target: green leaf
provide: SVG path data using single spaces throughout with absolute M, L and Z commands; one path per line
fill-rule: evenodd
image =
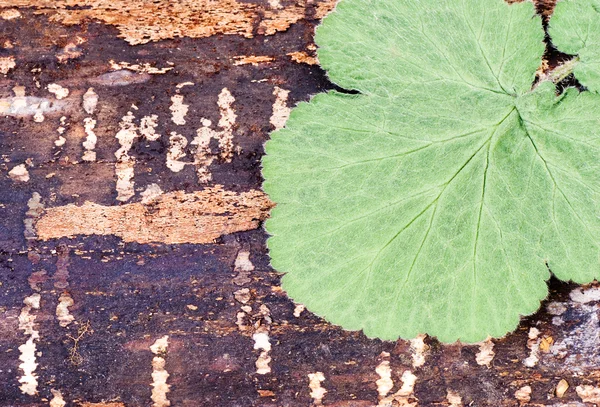
M 600 0 L 561 0 L 557 4 L 549 25 L 549 33 L 555 46 L 562 52 L 578 56 L 578 61 L 574 69 L 575 77 L 590 90 L 596 92 L 600 92 Z
M 500 337 L 517 326 L 520 316 L 534 313 L 547 293 L 548 266 L 560 279 L 587 282 L 598 276 L 600 223 L 599 96 L 570 90 L 557 99 L 550 81 L 530 90 L 544 50 L 542 25 L 531 3 L 507 4 L 499 0 L 343 0 L 317 31 L 320 60 L 335 84 L 362 92 L 356 96 L 330 91 L 294 108 L 285 128 L 272 134 L 263 161 L 264 189 L 277 204 L 266 224 L 273 267 L 284 274 L 282 283 L 289 296 L 330 321 L 352 330 L 363 329 L 366 335 L 391 340 L 427 333 L 445 341 L 477 342 L 489 336 Z

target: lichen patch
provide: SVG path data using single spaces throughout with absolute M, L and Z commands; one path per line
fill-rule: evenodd
M 573 290 L 570 294 L 571 300 L 577 303 L 586 304 L 590 302 L 600 301 L 600 287 L 581 287 Z
M 223 88 L 218 97 L 218 104 L 220 112 L 220 119 L 218 123 L 218 126 L 223 129 L 219 134 L 218 138 L 221 151 L 220 157 L 227 162 L 231 161 L 233 157 L 233 132 L 234 126 L 237 116 L 233 108 L 233 104 L 235 99 L 227 88 Z
M 387 352 L 381 352 L 383 353 L 379 356 L 383 359 L 376 368 L 376 372 L 379 376 L 379 378 L 376 382 L 378 392 L 380 400 L 386 397 L 393 387 L 393 381 L 391 377 L 392 370 L 391 369 L 389 360 L 390 354 Z
M 310 395 L 313 400 L 313 405 L 318 406 L 322 405 L 322 401 L 327 391 L 321 384 L 325 379 L 325 375 L 321 372 L 312 373 L 308 374 L 309 381 Z
M 414 368 L 422 367 L 425 363 L 426 354 L 429 349 L 429 347 L 425 342 L 426 335 L 420 333 L 418 336 L 410 341 L 410 348 L 412 352 L 412 364 Z
M 212 124 L 210 120 L 202 119 L 202 126 L 197 131 L 197 135 L 190 144 L 197 147 L 194 154 L 194 162 L 196 169 L 199 184 L 208 183 L 212 178 L 209 168 L 215 157 L 211 155 L 210 144 L 211 139 L 218 139 L 220 133 L 210 128 Z
M 540 332 L 537 328 L 533 327 L 529 329 L 528 337 L 527 346 L 530 350 L 530 354 L 523 362 L 524 365 L 531 368 L 535 366 L 539 360 L 540 340 L 539 338 Z
M 463 407 L 462 397 L 456 392 L 452 390 L 447 390 L 447 394 L 446 399 L 449 405 L 449 407 Z
M 581 398 L 583 402 L 588 403 L 596 404 L 600 404 L 600 388 L 590 385 L 581 385 L 576 387 L 576 391 L 577 395 Z
M 18 182 L 27 182 L 30 180 L 30 176 L 25 164 L 21 164 L 14 166 L 8 173 L 9 176 L 13 181 Z
M 59 301 L 56 308 L 56 316 L 58 320 L 61 327 L 66 327 L 74 321 L 74 317 L 70 314 L 69 307 L 73 306 L 74 302 L 72 298 L 68 292 L 64 292 L 59 298 Z
M 23 394 L 33 395 L 37 395 L 37 387 L 38 383 L 35 371 L 38 365 L 36 361 L 36 346 L 35 341 L 39 339 L 39 332 L 35 328 L 35 322 L 36 316 L 31 314 L 32 310 L 40 308 L 41 294 L 35 293 L 24 299 L 23 303 L 24 305 L 19 316 L 19 330 L 23 330 L 24 334 L 28 336 L 27 341 L 18 348 L 20 352 L 19 360 L 22 362 L 19 366 L 23 373 L 19 379 L 20 387 Z
M 235 232 L 255 229 L 267 216 L 272 203 L 264 193 L 256 190 L 240 193 L 224 190 L 220 185 L 191 193 L 176 191 L 161 195 L 151 202 L 152 212 L 144 203 L 135 203 L 118 206 L 105 206 L 87 202 L 83 206 L 69 205 L 47 209 L 36 225 L 37 234 L 40 239 L 45 240 L 67 236 L 84 235 L 117 235 L 125 241 L 142 243 L 159 242 L 171 244 L 186 243 L 211 243 L 220 236 Z
M 293 313 L 294 317 L 299 318 L 304 310 L 305 310 L 305 306 L 302 304 L 296 304 Z
M 16 9 L 7 9 L 0 12 L 0 18 L 1 18 L 5 20 L 11 20 L 16 19 L 22 17 L 21 13 Z
M 263 375 L 271 372 L 271 369 L 269 365 L 271 361 L 271 357 L 268 355 L 271 349 L 271 345 L 268 333 L 266 332 L 258 332 L 253 335 L 254 345 L 254 349 L 262 351 L 261 352 L 255 363 L 256 369 L 256 373 Z
M 88 114 L 93 114 L 95 110 L 98 103 L 99 98 L 97 94 L 95 93 L 94 88 L 90 87 L 83 95 L 83 100 L 82 105 L 84 109 L 84 111 Z
M 164 74 L 175 68 L 173 66 L 160 68 L 154 67 L 149 63 L 137 64 L 133 64 L 126 62 L 115 62 L 114 60 L 110 60 L 109 62 L 111 69 L 116 70 L 126 69 L 130 71 L 141 73 L 153 74 L 155 75 L 160 74 Z
M 258 66 L 259 64 L 271 62 L 275 60 L 275 58 L 270 56 L 234 56 L 233 58 L 235 66 L 245 65 L 249 65 Z
M 166 159 L 166 166 L 173 172 L 179 172 L 184 169 L 184 168 L 187 163 L 180 160 L 186 156 L 186 148 L 188 143 L 187 139 L 183 136 L 175 132 L 171 132 L 171 135 L 169 140 L 170 146 L 167 152 Z
M 7 75 L 9 71 L 15 68 L 16 66 L 15 57 L 13 56 L 8 56 L 6 57 L 0 57 L 0 74 Z
M 142 117 L 140 121 L 139 132 L 142 137 L 149 141 L 155 141 L 157 140 L 162 136 L 156 132 L 156 128 L 158 125 L 158 116 L 154 114 L 146 116 Z
M 272 94 L 276 97 L 272 110 L 272 114 L 270 119 L 270 123 L 274 128 L 276 130 L 283 128 L 289 117 L 291 110 L 287 105 L 288 95 L 289 97 L 289 91 L 281 88 L 276 85 Z
M 69 94 L 69 89 L 65 88 L 58 84 L 54 83 L 53 83 L 47 86 L 48 91 L 53 94 L 55 95 L 56 99 L 60 100 L 66 98 Z
M 84 129 L 86 136 L 86 138 L 82 145 L 86 151 L 84 153 L 81 160 L 90 162 L 96 160 L 96 152 L 94 151 L 97 141 L 97 137 L 94 131 L 94 129 L 97 121 L 89 117 L 84 119 Z
M 152 361 L 152 369 L 153 367 L 152 377 L 153 381 L 151 385 L 153 388 L 151 398 L 153 402 L 153 407 L 169 407 L 171 404 L 167 397 L 167 394 L 170 390 L 170 385 L 167 384 L 167 380 L 169 375 L 165 368 L 166 362 L 165 357 L 167 352 L 169 336 L 165 336 L 158 339 L 150 347 L 151 352 L 155 355 Z
M 115 136 L 118 140 L 121 147 L 114 153 L 117 160 L 115 167 L 115 171 L 117 178 L 116 186 L 117 194 L 117 201 L 125 202 L 135 195 L 133 178 L 134 174 L 135 158 L 130 156 L 129 153 L 136 138 L 138 138 L 137 127 L 133 122 L 135 118 L 132 112 L 128 112 L 121 120 L 119 124 L 120 129 Z
M 189 105 L 183 103 L 183 95 L 175 95 L 171 97 L 172 104 L 169 109 L 171 110 L 172 118 L 173 123 L 180 125 L 185 125 L 186 122 L 185 117 L 187 114 L 189 107 Z
M 515 393 L 515 397 L 518 401 L 524 403 L 528 403 L 531 399 L 531 395 L 532 391 L 531 386 L 527 385 L 518 389 Z
M 297 63 L 302 63 L 310 65 L 318 65 L 319 61 L 317 57 L 316 56 L 312 56 L 305 52 L 301 51 L 296 51 L 298 52 L 292 52 L 287 54 L 292 60 L 293 61 Z
M 144 204 L 148 204 L 152 202 L 157 198 L 164 193 L 158 184 L 154 183 L 153 183 L 149 185 L 148 185 L 145 190 L 141 193 L 142 201 L 140 201 Z
M 494 343 L 491 337 L 488 337 L 487 339 L 479 344 L 479 351 L 476 355 L 476 363 L 481 366 L 485 366 L 490 367 L 493 360 L 495 356 L 494 347 Z
M 63 407 L 67 404 L 64 399 L 60 390 L 51 389 L 51 392 L 53 396 L 51 400 L 50 399 L 49 407 Z

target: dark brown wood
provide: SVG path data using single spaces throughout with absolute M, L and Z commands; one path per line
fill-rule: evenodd
M 515 333 L 485 345 L 443 345 L 430 338 L 413 341 L 384 342 L 332 326 L 293 303 L 279 287 L 279 274 L 270 267 L 262 221 L 271 204 L 261 193 L 260 161 L 265 140 L 289 107 L 333 86 L 314 60 L 313 32 L 319 18 L 334 5 L 332 1 L 196 0 L 188 19 L 165 1 L 56 1 L 0 0 L 0 130 L 0 406 L 81 406 L 94 407 L 181 406 L 306 406 L 318 404 L 341 407 L 396 406 L 582 406 L 600 402 L 600 330 L 598 312 L 599 289 L 550 281 L 551 292 L 538 314 L 524 319 Z M 179 213 L 194 228 L 178 222 L 168 236 L 143 232 L 158 222 L 174 222 Z M 154 136 L 142 124 L 144 116 L 157 122 Z M 90 119 L 95 121 L 96 144 L 90 149 Z M 120 222 L 141 231 L 124 235 Z M 95 151 L 95 160 L 84 161 L 86 151 Z M 219 212 L 226 203 L 240 210 Z M 64 87 L 70 94 L 58 100 Z M 562 57 L 550 54 L 553 64 Z M 225 88 L 234 98 L 228 103 Z

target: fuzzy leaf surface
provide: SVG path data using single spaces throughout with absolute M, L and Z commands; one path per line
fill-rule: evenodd
M 561 0 L 557 4 L 549 24 L 549 31 L 553 44 L 562 52 L 578 56 L 579 60 L 573 71 L 577 79 L 591 91 L 600 92 L 600 0 Z
M 317 31 L 320 61 L 336 84 L 362 92 L 356 96 L 330 91 L 294 108 L 285 128 L 272 134 L 263 159 L 264 189 L 277 204 L 266 225 L 273 268 L 285 273 L 282 283 L 291 298 L 306 305 L 313 312 L 347 329 L 362 329 L 369 336 L 392 340 L 428 333 L 445 342 L 477 342 L 489 336 L 500 337 L 517 326 L 520 316 L 534 313 L 547 293 L 548 265 L 560 278 L 586 282 L 598 275 L 600 224 L 598 166 L 598 95 L 569 92 L 557 100 L 551 82 L 530 90 L 544 50 L 542 26 L 531 3 L 507 4 L 499 0 L 343 0 Z

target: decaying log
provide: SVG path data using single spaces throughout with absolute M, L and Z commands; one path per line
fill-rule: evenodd
M 551 293 L 538 314 L 524 319 L 515 334 L 473 346 L 443 345 L 425 336 L 410 341 L 384 342 L 332 326 L 291 301 L 279 287 L 279 274 L 270 267 L 262 224 L 272 204 L 261 191 L 260 159 L 270 131 L 283 126 L 292 105 L 332 86 L 317 62 L 312 34 L 319 19 L 334 7 L 333 0 L 205 0 L 189 1 L 59 0 L 0 0 L 0 338 L 0 406 L 164 407 L 171 406 L 449 406 L 589 406 L 600 403 L 600 365 L 599 286 L 582 287 L 551 281 Z

